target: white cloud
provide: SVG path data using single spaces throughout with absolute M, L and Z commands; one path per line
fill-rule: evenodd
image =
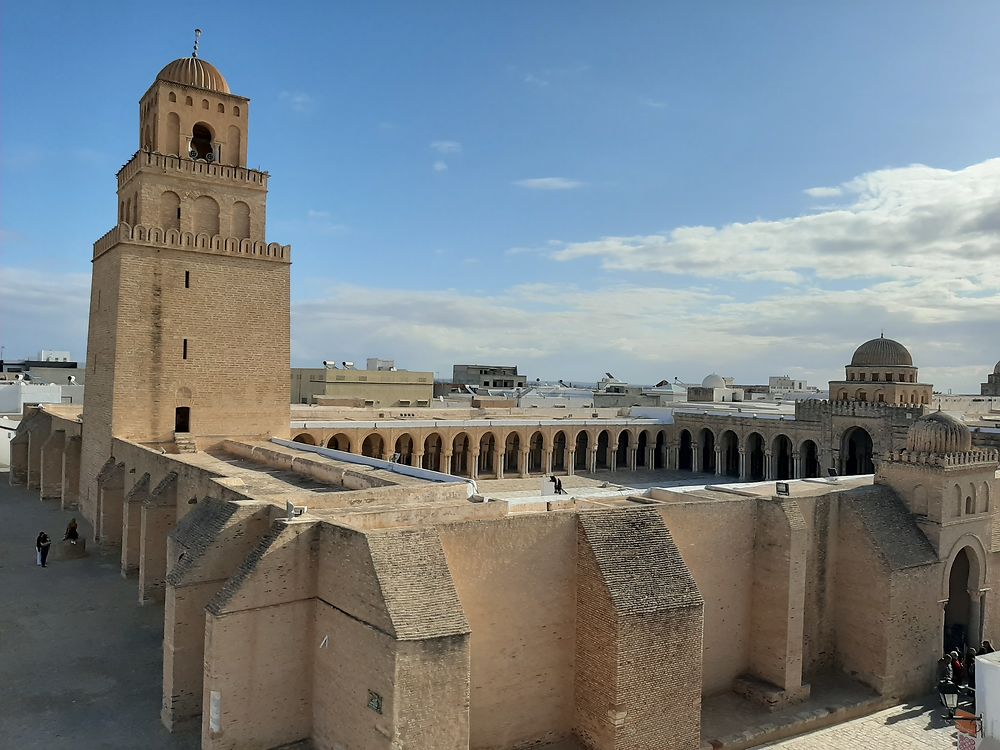
M 312 110 L 316 100 L 310 95 L 304 92 L 298 91 L 282 91 L 279 95 L 279 100 L 285 103 L 294 111 L 300 113 L 308 112 Z
M 822 198 L 837 197 L 843 194 L 842 188 L 838 187 L 811 187 L 813 188 L 808 188 L 803 191 L 806 195 L 816 198 Z
M 597 240 L 569 243 L 551 256 L 562 262 L 595 257 L 605 269 L 729 279 L 741 282 L 760 280 L 799 285 L 809 282 L 854 279 L 891 279 L 907 281 L 944 281 L 946 286 L 972 277 L 994 290 L 1000 283 L 1000 158 L 955 171 L 919 166 L 882 170 L 862 175 L 844 185 L 846 205 L 802 216 L 724 225 L 679 227 L 662 234 L 603 237 Z
M 327 220 L 331 218 L 331 213 L 326 210 L 321 210 L 309 209 L 307 212 L 307 218 L 312 219 L 327 219 Z
M 430 143 L 430 148 L 435 151 L 441 154 L 454 154 L 462 152 L 462 145 L 460 142 L 449 140 L 438 140 Z
M 654 99 L 646 98 L 641 100 L 641 103 L 646 106 L 653 109 L 664 109 L 668 106 L 665 101 Z
M 447 171 L 449 168 L 447 163 L 441 160 L 438 160 L 433 163 L 432 167 L 433 171 L 438 172 L 438 173 Z
M 541 178 L 532 178 L 517 180 L 512 184 L 523 188 L 535 190 L 569 190 L 584 187 L 586 183 L 576 180 L 563 177 L 543 177 Z

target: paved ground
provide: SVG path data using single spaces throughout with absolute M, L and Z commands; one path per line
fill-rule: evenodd
M 954 726 L 943 719 L 943 708 L 929 700 L 927 703 L 912 703 L 891 708 L 872 715 L 799 737 L 763 746 L 773 750 L 895 750 L 948 750 L 956 746 Z
M 37 492 L 9 486 L 7 472 L 0 472 L 0 675 L 0 747 L 16 749 L 41 747 L 50 750 L 189 750 L 199 747 L 198 734 L 170 735 L 159 722 L 163 607 L 137 605 L 137 581 L 120 578 L 118 555 L 93 549 L 86 559 L 50 562 L 45 570 L 34 564 L 34 540 L 41 529 L 58 541 L 72 513 L 60 511 L 54 502 L 40 503 Z
M 602 471 L 594 473 L 580 473 L 573 475 L 559 475 L 567 495 L 599 496 L 629 489 L 640 490 L 655 487 L 668 487 L 682 485 L 694 485 L 710 483 L 733 483 L 731 478 L 686 471 L 640 469 L 634 472 L 624 471 Z M 482 494 L 499 499 L 512 499 L 538 497 L 548 477 L 533 476 L 528 478 L 508 477 L 500 480 L 492 479 L 476 479 L 477 485 Z

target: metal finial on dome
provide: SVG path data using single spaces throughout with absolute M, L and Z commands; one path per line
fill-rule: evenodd
M 199 27 L 194 30 L 195 36 L 195 41 L 194 43 L 192 57 L 196 58 L 198 57 L 199 41 L 202 31 Z

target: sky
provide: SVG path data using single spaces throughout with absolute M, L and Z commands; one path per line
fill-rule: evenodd
M 8 359 L 59 348 L 84 358 L 92 245 L 116 219 L 115 173 L 138 148 L 138 101 L 164 64 L 190 54 L 195 25 L 204 30 L 199 55 L 219 68 L 235 93 L 250 97 L 249 163 L 270 173 L 268 240 L 292 245 L 292 365 L 393 357 L 399 367 L 449 376 L 454 363 L 517 364 L 529 378 L 595 381 L 606 371 L 631 382 L 696 381 L 713 371 L 747 384 L 785 373 L 818 384 L 840 377 L 856 346 L 883 333 L 910 348 L 923 380 L 945 391 L 974 392 L 1000 357 L 1000 49 L 1000 4 L 993 2 L 638 2 L 233 2 L 153 4 L 104 0 L 18 3 L 3 0 L 0 18 L 0 342 Z

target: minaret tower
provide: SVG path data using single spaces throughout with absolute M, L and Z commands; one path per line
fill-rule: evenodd
M 122 438 L 168 452 L 203 450 L 226 438 L 287 437 L 289 429 L 289 247 L 264 241 L 268 173 L 247 168 L 249 99 L 232 93 L 220 71 L 198 56 L 197 40 L 193 55 L 166 64 L 139 102 L 139 149 L 117 173 L 118 223 L 94 245 L 81 482 L 82 511 L 93 522 L 97 513 L 96 475 L 114 452 L 113 438 Z

